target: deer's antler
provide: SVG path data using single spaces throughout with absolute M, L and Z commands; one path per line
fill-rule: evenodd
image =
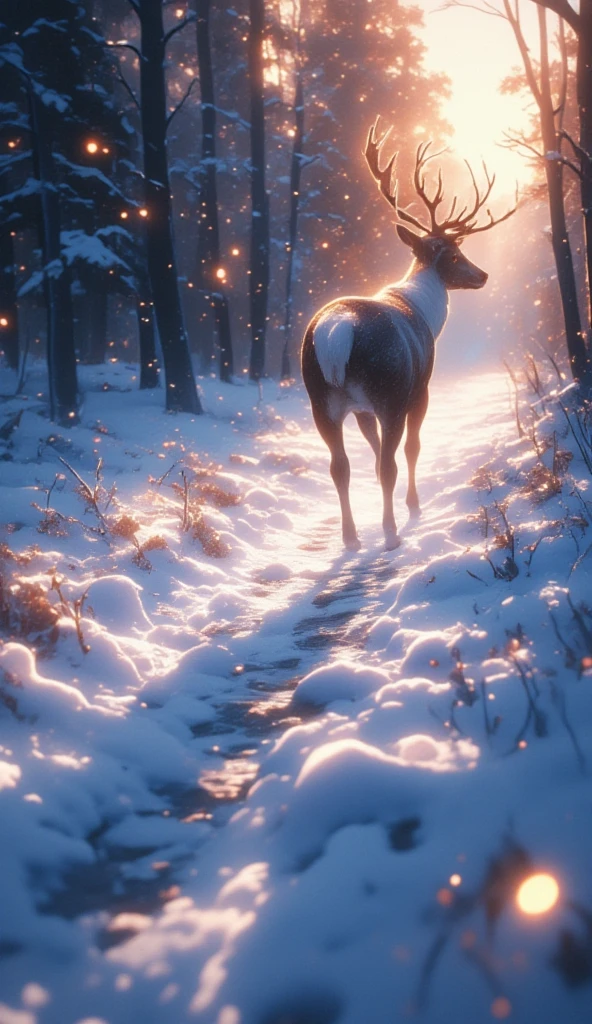
M 379 136 L 378 131 L 379 117 L 369 131 L 365 151 L 365 157 L 371 172 L 378 184 L 382 194 L 394 210 L 399 219 L 406 221 L 422 231 L 429 231 L 420 221 L 403 208 L 398 205 L 398 193 L 396 181 L 393 181 L 394 175 L 394 169 L 398 154 L 394 153 L 382 171 L 380 167 L 380 161 L 381 149 L 393 128 L 388 128 Z
M 472 234 L 487 230 L 511 217 L 518 207 L 518 195 L 515 205 L 504 214 L 496 218 L 486 204 L 491 194 L 496 178 L 495 174 L 490 174 L 484 161 L 485 188 L 480 188 L 471 165 L 465 160 L 471 179 L 474 195 L 473 203 L 466 206 L 454 217 L 458 201 L 457 195 L 453 197 L 447 216 L 442 221 L 438 222 L 438 209 L 444 201 L 444 192 L 442 170 L 438 170 L 436 192 L 430 197 L 427 190 L 425 169 L 428 162 L 438 158 L 445 150 L 431 153 L 431 141 L 419 145 L 416 154 L 413 181 L 416 193 L 427 209 L 430 219 L 429 226 L 423 223 L 406 209 L 398 205 L 398 187 L 394 175 L 397 153 L 393 155 L 381 171 L 380 164 L 381 151 L 391 132 L 391 127 L 379 134 L 378 129 L 379 117 L 369 131 L 365 152 L 365 156 L 371 172 L 378 184 L 382 194 L 387 200 L 400 220 L 410 224 L 429 235 L 459 240 Z M 488 218 L 486 223 L 478 224 L 479 213 L 485 207 Z

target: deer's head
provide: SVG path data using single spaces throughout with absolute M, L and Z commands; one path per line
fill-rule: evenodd
M 438 209 L 444 200 L 442 170 L 438 171 L 435 193 L 430 198 L 426 188 L 425 168 L 428 162 L 438 157 L 442 153 L 430 153 L 431 142 L 421 144 L 417 150 L 413 180 L 416 193 L 428 210 L 430 221 L 427 225 L 405 208 L 399 205 L 397 185 L 394 180 L 394 170 L 397 154 L 393 155 L 384 168 L 380 169 L 380 154 L 391 128 L 378 135 L 378 119 L 369 131 L 365 154 L 369 168 L 382 193 L 398 217 L 397 231 L 401 240 L 411 248 L 420 266 L 434 267 L 447 289 L 479 289 L 485 285 L 488 275 L 468 259 L 459 248 L 466 236 L 487 230 L 507 219 L 515 212 L 517 205 L 498 218 L 494 218 L 486 204 L 493 189 L 495 174 L 491 175 L 484 163 L 485 185 L 481 190 L 470 164 L 466 161 L 471 179 L 474 197 L 472 203 L 467 204 L 457 213 L 458 198 L 454 196 L 445 219 L 438 221 Z M 485 206 L 487 221 L 479 225 L 479 215 Z M 404 224 L 410 224 L 423 234 L 412 231 Z

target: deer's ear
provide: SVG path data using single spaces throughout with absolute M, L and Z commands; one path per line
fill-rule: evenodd
M 424 239 L 420 236 L 413 232 L 403 225 L 397 223 L 396 229 L 400 239 L 406 245 L 410 247 L 415 255 L 419 257 L 423 253 L 425 252 Z

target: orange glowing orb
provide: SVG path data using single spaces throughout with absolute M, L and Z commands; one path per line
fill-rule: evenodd
M 240 252 L 240 250 L 236 247 L 232 249 L 231 252 L 233 256 L 238 256 Z
M 0 320 L 0 325 L 1 327 L 5 327 L 8 326 L 8 319 L 5 317 L 1 317 Z
M 511 1003 L 509 1001 L 506 997 L 500 996 L 493 1001 L 490 1008 L 491 1016 L 498 1020 L 502 1020 L 506 1019 L 511 1015 L 512 1009 Z
M 88 153 L 93 154 L 97 153 L 98 149 L 98 144 L 94 141 L 89 141 L 86 145 L 86 149 Z
M 216 271 L 216 277 L 220 280 L 224 280 L 226 277 L 226 272 L 224 268 L 218 268 Z
M 554 907 L 558 900 L 560 892 L 558 882 L 552 875 L 545 873 L 539 873 L 529 876 L 519 887 L 516 898 L 519 909 L 525 914 L 532 916 L 546 913 Z
M 140 217 L 146 218 L 148 215 L 148 211 L 146 208 L 142 208 L 138 210 Z
M 128 214 L 126 211 L 122 211 L 120 214 L 120 218 L 125 220 L 126 219 L 128 218 Z

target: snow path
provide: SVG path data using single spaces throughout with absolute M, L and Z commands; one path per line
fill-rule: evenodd
M 561 928 L 576 931 L 585 919 L 567 900 L 549 929 L 527 927 L 511 911 L 490 911 L 492 877 L 503 902 L 528 858 L 564 871 L 562 882 L 584 909 L 592 897 L 587 864 L 592 851 L 588 789 L 578 752 L 592 736 L 592 710 L 586 685 L 570 683 L 567 706 L 558 704 L 556 686 L 564 684 L 564 660 L 549 626 L 548 606 L 564 612 L 565 581 L 574 558 L 574 530 L 557 526 L 566 509 L 561 494 L 539 512 L 523 497 L 512 498 L 508 514 L 519 535 L 517 578 L 496 578 L 485 561 L 478 507 L 509 499 L 515 473 L 533 458 L 526 441 L 518 442 L 504 374 L 491 372 L 456 381 L 435 379 L 417 473 L 423 518 L 407 524 L 403 451 L 395 507 L 404 543 L 395 553 L 383 551 L 380 496 L 370 449 L 355 427 L 346 429 L 353 511 L 364 547 L 353 555 L 342 551 L 337 499 L 328 472 L 328 452 L 312 425 L 304 393 L 265 382 L 263 405 L 253 407 L 253 389 L 204 385 L 208 420 L 161 416 L 159 395 L 87 392 L 83 423 L 64 438 L 50 436 L 39 461 L 40 425 L 32 407 L 23 417 L 12 461 L 3 464 L 0 497 L 5 539 L 19 555 L 37 549 L 20 572 L 29 581 L 61 580 L 60 636 L 47 657 L 32 658 L 22 642 L 0 646 L 5 715 L 0 761 L 0 799 L 9 828 L 0 881 L 5 916 L 0 928 L 0 1024 L 125 1024 L 133 1019 L 156 1024 L 384 1024 L 416 1017 L 433 1024 L 494 1018 L 585 1024 L 590 989 L 576 987 L 568 999 L 558 972 L 549 971 Z M 117 497 L 105 516 L 134 517 L 136 541 L 100 538 L 95 513 L 84 510 L 59 454 L 91 483 L 99 452 L 104 459 L 105 489 L 117 481 Z M 183 488 L 177 460 L 185 466 L 192 489 L 218 487 L 202 513 L 228 554 L 206 558 L 191 531 L 182 532 Z M 71 519 L 38 534 L 47 488 L 52 506 Z M 590 590 L 587 568 L 569 578 L 574 599 Z M 72 617 L 73 602 L 87 593 L 79 621 L 85 654 Z M 504 569 L 504 550 L 492 539 L 491 562 Z M 125 371 L 108 370 L 109 386 L 127 384 Z M 570 708 L 577 732 L 567 730 L 561 706 Z M 518 754 L 518 736 L 528 736 L 528 752 Z

